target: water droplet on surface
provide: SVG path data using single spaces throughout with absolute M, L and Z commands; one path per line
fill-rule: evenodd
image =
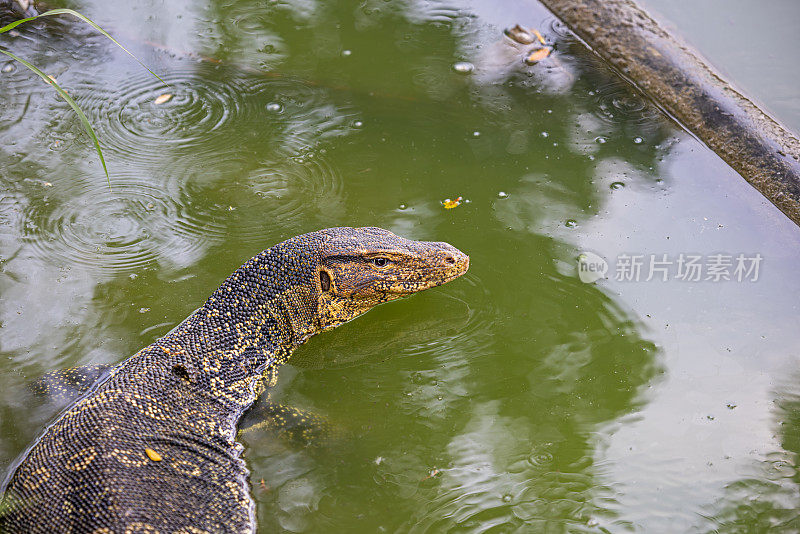
M 626 185 L 622 182 L 613 182 L 610 186 L 610 188 L 614 190 L 618 190 L 624 188 L 625 186 Z
M 512 501 L 512 496 L 509 494 L 504 494 L 502 497 L 502 501 L 506 503 L 508 503 Z
M 62 142 L 63 141 L 59 139 L 55 139 L 53 142 L 48 145 L 48 149 L 55 151 L 61 150 L 66 147 L 66 144 Z
M 498 193 L 498 197 L 501 198 L 507 198 L 508 196 L 508 195 L 506 192 L 502 191 L 499 192 Z
M 2 72 L 5 73 L 10 73 L 16 70 L 16 66 L 13 63 L 9 62 L 2 67 Z
M 351 50 L 346 49 L 342 51 L 342 55 L 343 57 L 347 57 L 351 56 L 352 53 Z
M 407 209 L 407 205 L 405 204 L 400 204 L 398 208 L 399 210 L 403 210 Z
M 537 466 L 541 466 L 549 464 L 553 461 L 553 455 L 546 451 L 539 451 L 535 452 L 528 457 L 528 462 L 533 465 Z
M 474 69 L 474 65 L 469 62 L 458 62 L 453 65 L 453 70 L 459 73 L 466 74 L 471 73 Z
M 565 226 L 569 228 L 573 228 L 577 227 L 577 221 L 573 219 L 569 219 L 565 222 Z
M 473 133 L 473 137 L 478 137 L 482 134 L 478 131 L 474 131 Z
M 636 144 L 640 144 L 644 141 L 642 137 L 635 137 L 633 140 L 634 143 Z
M 359 120 L 357 120 L 353 122 L 352 125 L 354 128 L 359 128 L 359 129 L 363 127 L 363 122 Z
M 607 138 L 603 136 L 599 136 L 595 138 L 595 142 L 596 142 L 599 144 L 604 144 L 607 142 Z
M 267 103 L 266 109 L 271 112 L 278 113 L 282 111 L 283 107 L 278 103 L 273 102 L 268 104 Z
M 549 137 L 549 133 L 546 131 L 542 131 L 540 135 L 541 135 L 541 137 L 545 138 Z

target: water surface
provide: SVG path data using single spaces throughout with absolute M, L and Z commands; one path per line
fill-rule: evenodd
M 0 73 L 0 182 L 0 461 L 6 470 L 60 409 L 29 395 L 27 385 L 47 371 L 77 365 L 116 363 L 170 330 L 198 306 L 235 267 L 260 250 L 294 235 L 328 226 L 380 225 L 408 238 L 446 240 L 471 255 L 470 273 L 449 285 L 388 305 L 303 346 L 282 371 L 273 399 L 325 415 L 339 431 L 331 443 L 308 448 L 259 431 L 244 437 L 261 532 L 329 532 L 697 531 L 798 527 L 800 406 L 797 380 L 800 231 L 721 161 L 608 72 L 536 2 L 381 2 L 196 2 L 88 3 L 80 7 L 119 36 L 171 85 L 167 88 L 88 30 L 55 24 L 25 30 L 2 43 L 52 73 L 86 110 L 101 140 L 111 173 L 110 191 L 85 134 L 65 103 L 20 67 Z M 628 280 L 616 273 L 621 255 L 676 261 L 680 255 L 762 256 L 758 279 L 680 281 L 673 274 Z M 501 32 L 516 23 L 539 29 L 555 53 L 532 67 L 521 60 L 530 47 L 514 45 Z M 588 251 L 608 260 L 607 278 L 585 284 L 578 276 L 577 259 Z M 461 196 L 461 205 L 446 211 L 440 201 Z M 475 67 L 469 74 L 453 68 L 465 60 Z M 164 104 L 154 102 L 164 92 L 174 96 Z

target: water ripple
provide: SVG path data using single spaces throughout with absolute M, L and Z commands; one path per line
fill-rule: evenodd
M 86 85 L 75 88 L 76 99 L 86 112 L 108 152 L 124 154 L 126 158 L 142 162 L 160 161 L 165 151 L 177 147 L 190 151 L 196 147 L 222 141 L 215 133 L 225 132 L 228 144 L 237 139 L 228 137 L 233 133 L 240 138 L 246 135 L 243 128 L 224 128 L 230 125 L 246 124 L 253 113 L 257 112 L 255 100 L 247 97 L 249 87 L 241 80 L 232 79 L 221 82 L 198 78 L 196 73 L 173 72 L 165 78 L 171 87 L 165 87 L 157 80 L 151 77 L 139 76 L 131 77 L 112 89 L 107 86 Z M 157 105 L 154 100 L 163 94 L 172 94 L 172 99 Z
M 263 147 L 290 155 L 306 149 L 320 140 L 349 131 L 345 109 L 331 105 L 325 97 L 325 91 L 290 79 L 234 74 L 223 76 L 212 67 L 205 66 L 201 69 L 212 70 L 212 74 L 194 71 L 174 71 L 165 77 L 169 88 L 147 75 L 132 76 L 112 89 L 102 85 L 87 84 L 76 87 L 73 92 L 95 128 L 107 153 L 119 154 L 118 159 L 151 166 L 173 162 L 181 157 L 207 161 L 227 159 Z M 156 104 L 158 96 L 172 95 L 166 102 Z
M 620 123 L 641 126 L 656 124 L 660 123 L 660 113 L 657 108 L 640 95 L 636 93 L 623 82 L 611 78 L 597 84 L 590 94 L 595 104 L 593 110 L 595 115 L 602 121 L 610 126 L 618 128 Z
M 80 265 L 91 272 L 106 273 L 131 271 L 157 263 L 166 267 L 179 268 L 191 265 L 200 258 L 210 243 L 223 239 L 225 232 L 212 211 L 192 204 L 186 196 L 166 197 L 159 187 L 142 183 L 133 179 L 119 178 L 114 181 L 114 191 L 110 191 L 105 183 L 80 182 L 55 187 L 52 197 L 46 202 L 33 204 L 27 207 L 25 215 L 19 219 L 22 226 L 18 230 L 24 241 L 30 245 L 34 255 L 46 261 L 60 263 L 66 266 Z
M 260 207 L 270 214 L 271 219 L 286 221 L 296 221 L 309 216 L 309 206 L 315 206 L 314 214 L 321 219 L 334 218 L 343 211 L 343 180 L 337 169 L 324 158 L 324 154 L 318 155 L 312 151 L 294 157 L 274 160 L 264 164 L 250 174 L 247 180 L 248 185 L 256 195 Z

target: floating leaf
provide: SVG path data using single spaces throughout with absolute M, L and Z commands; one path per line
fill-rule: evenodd
M 441 474 L 441 471 L 435 468 L 433 468 L 425 478 L 421 479 L 421 481 L 425 481 L 438 476 Z
M 542 45 L 546 45 L 546 41 L 545 40 L 539 31 L 535 29 L 532 30 L 535 35 L 537 39 Z
M 156 462 L 162 461 L 162 457 L 154 450 L 149 448 L 145 448 L 145 452 L 149 459 Z
M 530 65 L 534 64 L 549 56 L 551 52 L 551 48 L 547 47 L 543 47 L 532 51 L 525 57 L 525 62 Z
M 168 93 L 164 93 L 166 94 L 162 94 L 155 99 L 154 102 L 157 105 L 163 104 L 170 101 L 173 97 L 173 95 Z
M 460 196 L 453 200 L 449 199 L 449 198 L 444 200 L 441 202 L 444 208 L 447 209 L 452 209 L 456 207 L 460 204 L 463 199 Z

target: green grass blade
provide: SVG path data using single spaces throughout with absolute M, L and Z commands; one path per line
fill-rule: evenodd
M 25 22 L 34 20 L 43 17 L 58 15 L 72 15 L 82 20 L 94 28 L 110 40 L 130 56 L 155 77 L 164 84 L 168 86 L 170 85 L 151 70 L 131 52 L 98 25 L 88 18 L 81 14 L 71 9 L 61 8 L 63 9 L 54 9 L 33 17 L 30 17 L 13 22 L 0 28 L 0 34 L 4 33 Z
M 48 77 L 45 73 L 35 66 L 27 61 L 1 48 L 0 52 L 23 64 L 29 69 L 38 75 L 46 82 L 52 86 L 59 94 L 71 107 L 79 117 L 84 128 L 92 140 L 108 181 L 109 189 L 111 189 L 110 178 L 102 152 L 98 139 L 88 119 L 82 110 L 68 94 L 52 79 Z
M 34 16 L 35 17 L 31 17 L 18 20 L 0 28 L 0 34 L 7 32 L 11 30 L 17 26 L 25 22 L 33 20 L 38 17 Z

